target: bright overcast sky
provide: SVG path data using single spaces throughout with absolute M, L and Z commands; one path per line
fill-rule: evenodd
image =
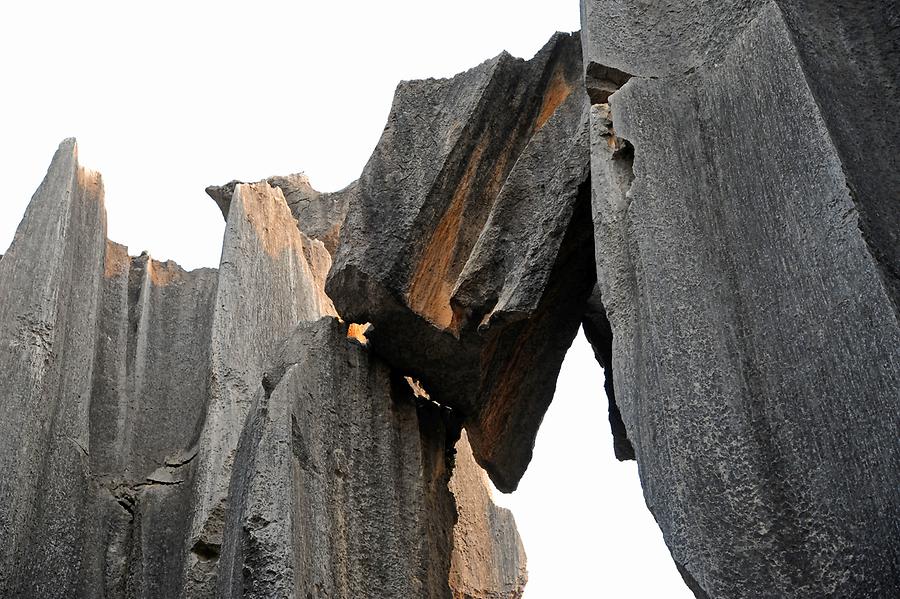
M 158 259 L 173 259 L 188 268 L 217 266 L 224 223 L 219 211 L 203 190 L 207 185 L 304 171 L 321 191 L 339 189 L 357 178 L 384 128 L 395 85 L 402 79 L 451 76 L 505 50 L 530 58 L 554 32 L 579 29 L 579 0 L 403 0 L 320 2 L 114 2 L 3 2 L 0 8 L 0 169 L 6 190 L 0 206 L 0 254 L 6 250 L 27 203 L 42 178 L 59 141 L 68 136 L 78 137 L 81 164 L 103 173 L 110 237 L 138 253 L 145 249 Z M 581 335 L 565 363 L 557 395 L 541 431 L 533 463 L 516 494 L 498 499 L 514 509 L 529 557 L 530 582 L 525 599 L 692 597 L 681 581 L 642 498 L 634 463 L 619 464 L 613 458 L 600 370 Z

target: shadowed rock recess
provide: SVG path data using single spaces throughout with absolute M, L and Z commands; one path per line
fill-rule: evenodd
M 0 594 L 25 598 L 374 598 L 515 599 L 526 587 L 525 554 L 510 513 L 493 505 L 486 475 L 503 491 L 514 491 L 526 468 L 564 356 L 582 325 L 603 368 L 616 457 L 637 460 L 646 501 L 687 584 L 699 598 L 889 598 L 900 594 L 900 23 L 895 2 L 786 0 L 582 0 L 583 34 L 557 34 L 529 61 L 501 55 L 450 79 L 401 82 L 381 140 L 357 181 L 338 193 L 318 193 L 303 174 L 207 188 L 227 220 L 220 267 L 189 272 L 107 241 L 101 177 L 79 166 L 74 140 L 63 141 L 0 266 Z

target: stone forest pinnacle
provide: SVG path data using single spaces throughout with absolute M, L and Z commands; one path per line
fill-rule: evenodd
M 502 54 L 451 78 L 400 82 L 383 135 L 358 180 L 338 193 L 319 193 L 299 174 L 207 188 L 226 220 L 220 268 L 186 271 L 108 240 L 101 175 L 80 166 L 75 140 L 62 141 L 0 267 L 0 597 L 29 599 L 373 598 L 514 599 L 526 588 L 526 557 L 511 514 L 492 502 L 486 476 L 503 492 L 513 492 L 525 472 L 566 351 L 582 325 L 606 374 L 609 419 L 617 458 L 637 460 L 646 502 L 687 585 L 699 598 L 900 598 L 900 5 L 893 0 L 581 0 L 582 32 L 556 35 L 529 61 Z

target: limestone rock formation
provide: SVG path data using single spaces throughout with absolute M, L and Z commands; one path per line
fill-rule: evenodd
M 317 193 L 302 174 L 208 188 L 227 221 L 220 268 L 188 272 L 107 241 L 100 175 L 79 168 L 73 139 L 62 143 L 0 267 L 0 596 L 30 598 L 366 597 L 520 599 L 526 579 L 524 552 L 510 513 L 493 505 L 482 466 L 501 490 L 512 491 L 525 471 L 566 350 L 582 324 L 603 368 L 616 457 L 637 460 L 646 500 L 686 582 L 698 597 L 894 597 L 900 587 L 900 367 L 900 11 L 891 0 L 690 0 L 581 0 L 584 34 L 558 34 L 528 62 L 503 54 L 453 78 L 401 83 L 382 138 L 357 182 L 334 194 Z
M 446 412 L 430 403 L 417 403 L 410 386 L 361 346 L 347 339 L 346 328 L 330 317 L 314 323 L 300 324 L 271 362 L 243 432 L 235 470 L 244 474 L 232 478 L 230 494 L 234 503 L 223 558 L 225 570 L 219 578 L 219 597 L 287 597 L 297 588 L 318 597 L 448 597 L 449 558 L 453 546 L 454 500 L 448 490 L 453 443 L 459 429 Z
M 373 348 L 396 368 L 421 381 L 432 399 L 455 410 L 463 416 L 475 456 L 501 490 L 513 491 L 530 460 L 534 436 L 552 396 L 562 359 L 576 333 L 594 279 L 589 208 L 588 98 L 584 90 L 579 36 L 558 34 L 528 62 L 503 54 L 451 79 L 405 82 L 398 88 L 386 130 L 358 182 L 357 197 L 350 205 L 326 288 L 344 319 L 374 325 L 368 336 Z
M 206 404 L 208 368 L 206 347 L 196 341 L 209 334 L 217 274 L 209 268 L 187 273 L 172 263 L 158 263 L 145 255 L 130 259 L 123 247 L 106 240 L 102 186 L 98 174 L 79 168 L 74 140 L 66 140 L 59 148 L 43 183 L 36 193 L 0 269 L 0 349 L 0 370 L 3 374 L 0 494 L 0 528 L 3 538 L 0 596 L 21 597 L 121 596 L 137 587 L 149 596 L 174 596 L 181 564 L 172 551 L 188 526 L 183 517 L 189 504 L 190 452 Z
M 302 174 L 269 177 L 264 181 L 270 186 L 281 190 L 289 208 L 304 234 L 321 241 L 332 255 L 338 243 L 340 228 L 345 218 L 352 197 L 356 189 L 355 183 L 340 191 L 331 193 L 320 193 L 311 186 L 308 177 Z M 229 209 L 234 191 L 241 182 L 235 180 L 221 186 L 209 186 L 206 190 L 223 212 L 223 216 L 228 219 Z
M 624 86 L 592 109 L 592 174 L 599 288 L 612 331 L 611 355 L 616 401 L 637 458 L 648 503 L 683 574 L 699 597 L 889 597 L 900 588 L 900 335 L 896 294 L 900 223 L 898 80 L 900 64 L 897 5 L 878 1 L 819 3 L 799 0 L 665 3 L 652 6 L 636 1 L 587 1 L 583 1 L 585 66 L 609 87 Z M 615 81 L 606 73 L 632 74 Z
M 55 596 L 52 585 L 64 585 L 74 588 L 83 583 L 81 572 L 87 543 L 75 532 L 95 526 L 90 508 L 93 483 L 89 475 L 89 398 L 92 382 L 90 367 L 101 291 L 99 283 L 104 274 L 105 220 L 102 205 L 102 187 L 98 174 L 78 168 L 73 140 L 66 140 L 56 153 L 50 172 L 36 192 L 17 235 L 0 265 L 0 369 L 3 373 L 3 400 L 0 404 L 0 472 L 0 527 L 5 541 L 0 545 L 0 594 L 11 596 L 10 589 L 21 589 L 21 594 Z M 37 565 L 57 561 L 62 565 L 55 573 L 45 572 Z M 66 365 L 53 358 L 65 354 L 70 364 Z M 87 230 L 68 236 L 64 232 L 82 227 Z
M 454 599 L 521 599 L 527 580 L 525 551 L 517 531 L 512 513 L 494 504 L 486 473 L 476 464 L 465 431 L 456 444 L 456 457 L 450 488 L 456 500 L 458 513 L 454 534 L 454 544 L 451 563 L 450 582 Z
M 524 555 L 503 553 L 519 539 L 509 519 L 498 533 L 478 490 L 449 486 L 460 425 L 452 412 L 417 397 L 405 380 L 349 334 L 323 289 L 331 258 L 323 243 L 300 231 L 281 190 L 265 183 L 239 184 L 232 189 L 220 268 L 186 272 L 173 263 L 128 256 L 126 248 L 107 240 L 100 176 L 79 167 L 74 139 L 60 146 L 0 268 L 0 369 L 6 382 L 0 400 L 0 498 L 0 526 L 5 542 L 0 549 L 0 596 L 29 598 L 246 597 L 449 597 L 469 578 L 450 574 L 458 509 L 469 515 L 467 528 L 498 560 L 497 580 L 479 581 L 492 597 L 511 597 L 504 582 L 524 572 Z
M 318 320 L 322 316 L 334 314 L 333 306 L 320 286 L 330 265 L 330 257 L 320 242 L 311 240 L 300 232 L 280 190 L 265 183 L 236 185 L 230 205 L 221 261 L 210 343 L 210 394 L 203 428 L 198 445 L 197 476 L 192 507 L 191 550 L 186 568 L 188 582 L 200 589 L 211 589 L 215 583 L 216 558 L 223 543 L 225 514 L 228 508 L 228 490 L 239 437 L 254 397 L 262 387 L 264 368 L 272 346 L 281 343 L 298 323 Z

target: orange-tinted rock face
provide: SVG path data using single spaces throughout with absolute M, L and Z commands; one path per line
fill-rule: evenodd
M 356 189 L 356 182 L 341 191 L 330 193 L 320 193 L 313 188 L 308 178 L 302 174 L 274 176 L 262 181 L 272 187 L 280 190 L 291 213 L 301 231 L 310 238 L 321 241 L 329 253 L 333 255 L 339 240 L 341 227 L 350 201 Z M 217 204 L 227 218 L 235 188 L 242 183 L 235 180 L 224 185 L 207 187 L 206 192 Z
M 399 370 L 420 379 L 435 402 L 454 408 L 466 422 L 475 456 L 502 490 L 514 489 L 529 460 L 536 427 L 551 398 L 560 362 L 577 329 L 584 303 L 594 280 L 589 207 L 587 113 L 578 35 L 558 35 L 529 62 L 500 56 L 452 79 L 403 83 L 398 90 L 387 129 L 359 181 L 354 200 L 350 204 L 327 287 L 343 317 L 373 324 L 370 346 Z
M 458 517 L 454 529 L 454 542 L 450 573 L 450 584 L 454 599 L 518 599 L 522 597 L 527 580 L 526 558 L 525 551 L 515 525 L 513 513 L 494 504 L 486 474 L 475 462 L 466 434 L 464 432 L 456 445 L 456 457 L 450 487 L 456 501 Z

